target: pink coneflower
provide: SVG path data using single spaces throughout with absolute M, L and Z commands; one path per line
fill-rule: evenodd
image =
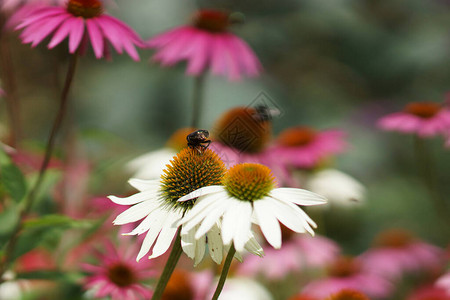
M 137 254 L 132 251 L 125 252 L 120 249 L 116 249 L 109 241 L 105 245 L 105 253 L 97 253 L 98 265 L 86 264 L 83 265 L 83 269 L 93 274 L 86 279 L 85 289 L 94 289 L 94 297 L 105 297 L 110 296 L 112 300 L 131 299 L 149 299 L 152 294 L 149 288 L 143 285 L 141 282 L 154 276 L 156 271 L 151 270 L 152 262 L 147 260 L 139 263 L 135 261 L 134 256 Z M 127 250 L 135 250 L 135 248 L 131 247 Z
M 263 247 L 265 254 L 264 259 L 254 256 L 250 256 L 246 257 L 243 263 L 239 266 L 238 273 L 240 274 L 253 276 L 259 274 L 263 275 L 270 279 L 280 279 L 290 272 L 301 272 L 309 268 L 322 268 L 334 261 L 337 257 L 340 251 L 338 245 L 333 241 L 325 237 L 318 236 L 312 237 L 310 236 L 295 234 L 282 225 L 283 246 L 282 249 L 277 250 L 270 247 Z
M 138 35 L 127 25 L 121 21 L 108 15 L 103 13 L 103 6 L 101 0 L 69 0 L 65 6 L 56 6 L 42 5 L 30 7 L 26 16 L 15 29 L 24 29 L 20 36 L 23 43 L 31 43 L 32 47 L 36 46 L 40 43 L 47 37 L 52 36 L 47 48 L 52 49 L 59 44 L 67 37 L 69 38 L 69 52 L 74 53 L 79 49 L 84 52 L 89 40 L 97 58 L 110 55 L 107 43 L 108 41 L 120 55 L 125 50 L 133 60 L 138 61 L 139 56 L 135 47 L 142 47 L 143 43 Z
M 441 265 L 443 256 L 443 250 L 437 247 L 421 241 L 413 237 L 411 233 L 401 229 L 391 229 L 380 234 L 375 241 L 375 247 L 367 251 L 361 256 L 361 260 L 366 268 L 382 276 L 392 279 L 397 279 L 406 272 L 416 272 L 439 269 Z
M 278 159 L 287 169 L 298 168 L 304 168 L 308 169 L 314 167 L 323 160 L 333 155 L 344 151 L 347 145 L 344 140 L 345 134 L 343 131 L 337 130 L 328 130 L 318 131 L 312 128 L 303 126 L 300 126 L 291 128 L 282 131 L 277 139 L 277 143 L 271 150 Z
M 148 47 L 158 49 L 152 59 L 160 63 L 164 66 L 171 66 L 181 61 L 187 60 L 187 74 L 197 76 L 205 72 L 206 68 L 211 68 L 213 74 L 227 76 L 231 80 L 239 80 L 242 75 L 253 76 L 257 76 L 261 69 L 260 63 L 253 52 L 246 43 L 234 34 L 229 32 L 228 29 L 232 22 L 228 14 L 220 11 L 208 10 L 200 10 L 195 15 L 191 25 L 182 26 L 161 34 L 153 38 L 148 41 Z
M 358 290 L 366 294 L 370 297 L 379 298 L 383 298 L 387 296 L 391 293 L 393 287 L 389 281 L 382 277 L 373 273 L 369 272 L 364 267 L 358 260 L 348 257 L 340 257 L 330 267 L 328 273 L 329 277 L 308 283 L 302 291 L 305 293 L 321 299 L 329 296 L 343 290 L 348 289 Z
M 390 114 L 382 118 L 378 121 L 378 126 L 384 130 L 401 132 L 402 133 L 411 133 L 416 134 L 421 137 L 430 137 L 443 134 L 446 135 L 450 129 L 450 110 L 440 104 L 432 102 L 412 102 L 405 106 L 404 111 Z

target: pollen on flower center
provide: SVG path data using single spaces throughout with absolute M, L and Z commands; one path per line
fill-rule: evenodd
M 440 104 L 432 102 L 414 102 L 407 105 L 406 106 L 404 110 L 408 113 L 412 114 L 425 119 L 431 118 L 437 114 L 441 109 L 442 107 Z
M 137 280 L 132 270 L 127 266 L 123 264 L 118 263 L 118 264 L 113 265 L 108 269 L 107 274 L 108 278 L 116 285 L 122 287 L 128 286 L 136 282 Z
M 245 201 L 255 201 L 261 199 L 269 194 L 269 193 L 275 186 L 275 180 L 269 168 L 263 165 L 251 163 L 245 163 L 236 165 L 229 169 L 224 178 L 224 186 L 230 195 L 238 199 Z
M 381 233 L 376 237 L 374 242 L 375 246 L 379 247 L 402 248 L 411 244 L 414 240 L 414 236 L 409 232 L 405 230 L 401 229 L 392 229 Z
M 102 2 L 99 0 L 69 0 L 67 4 L 67 10 L 72 14 L 77 17 L 90 18 L 96 17 L 102 14 L 103 10 Z
M 216 153 L 209 149 L 202 151 L 190 148 L 185 148 L 174 157 L 167 166 L 161 177 L 161 184 L 163 196 L 167 204 L 173 207 L 185 209 L 189 209 L 193 206 L 195 199 L 183 202 L 177 202 L 178 199 L 202 187 L 213 185 L 220 185 L 226 169 L 224 164 L 220 159 Z
M 355 274 L 360 270 L 360 266 L 353 258 L 349 257 L 340 257 L 329 267 L 328 272 L 331 277 L 347 277 L 351 276 Z
M 217 122 L 215 128 L 215 138 L 226 146 L 231 147 L 241 152 L 256 153 L 262 150 L 266 146 L 270 139 L 271 133 L 271 122 L 267 120 L 259 120 L 257 109 L 246 107 L 237 107 L 224 114 Z
M 194 15 L 193 22 L 194 26 L 198 28 L 203 29 L 210 32 L 225 32 L 230 24 L 229 19 L 229 14 L 225 13 L 221 11 L 211 10 L 200 10 Z
M 186 136 L 196 130 L 196 129 L 189 127 L 185 128 L 182 128 L 175 131 L 169 139 L 166 144 L 169 147 L 177 151 L 177 152 L 187 147 L 186 140 Z
M 315 138 L 317 133 L 314 129 L 307 127 L 295 127 L 287 129 L 280 133 L 278 140 L 279 144 L 283 146 L 289 147 L 302 146 L 306 145 L 312 142 Z
M 326 299 L 328 300 L 369 300 L 369 298 L 363 294 L 357 291 L 348 289 L 344 289 Z

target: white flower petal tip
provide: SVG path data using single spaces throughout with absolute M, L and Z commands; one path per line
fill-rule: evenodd
M 136 178 L 132 178 L 128 180 L 128 183 L 135 188 L 140 191 L 145 191 L 143 190 L 151 189 L 157 186 L 159 186 L 160 183 L 159 180 L 147 180 Z
M 222 191 L 224 187 L 220 186 L 214 185 L 213 186 L 209 186 L 203 187 L 192 192 L 182 197 L 177 200 L 179 202 L 183 202 L 209 194 Z

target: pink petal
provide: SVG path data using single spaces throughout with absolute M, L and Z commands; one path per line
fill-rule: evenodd
M 88 34 L 89 32 L 90 39 L 95 55 L 98 59 L 102 57 L 104 53 L 104 39 L 102 34 L 99 28 L 93 19 L 88 19 L 86 22 L 87 26 Z
M 211 56 L 212 54 L 212 73 L 216 75 L 225 75 L 227 70 L 226 63 L 224 59 L 225 54 L 226 55 L 224 50 L 223 43 L 219 36 L 214 36 L 214 41 Z
M 210 51 L 208 51 L 211 46 L 211 40 L 208 34 L 203 33 L 199 33 L 196 40 L 192 42 L 190 52 L 190 56 L 189 61 L 186 72 L 192 75 L 199 75 L 203 71 L 208 60 Z
M 74 23 L 77 21 L 73 18 L 69 18 L 64 22 L 54 34 L 52 39 L 48 45 L 48 48 L 51 49 L 57 45 L 68 36 Z
M 228 35 L 222 35 L 219 37 L 222 41 L 222 44 L 224 48 L 225 54 L 224 58 L 228 71 L 228 78 L 231 80 L 239 80 L 241 76 L 240 75 L 239 66 L 238 62 L 239 58 L 237 54 L 234 52 L 233 47 L 233 43 L 232 38 L 230 38 L 231 34 L 226 34 Z
M 74 20 L 70 33 L 69 40 L 69 53 L 73 53 L 77 50 L 79 46 L 84 33 L 84 27 L 85 27 L 83 18 L 80 17 L 72 19 Z
M 63 21 L 69 17 L 68 15 L 58 15 L 60 16 L 55 16 L 51 19 L 45 20 L 45 24 L 42 24 L 42 27 L 38 30 L 36 32 L 33 36 L 28 37 L 33 39 L 32 47 L 34 47 L 37 45 L 46 37 L 58 27 Z
M 109 26 L 107 20 L 103 18 L 96 18 L 94 19 L 93 19 L 101 29 L 106 39 L 111 43 L 114 48 L 119 54 L 123 53 L 123 48 L 121 38 L 120 39 L 121 32 L 119 31 L 114 27 Z
M 259 70 L 260 72 L 261 67 L 260 63 L 256 56 L 251 49 L 243 40 L 236 36 L 232 36 L 233 43 L 236 51 L 241 61 L 241 67 L 243 72 L 250 76 L 255 76 L 259 75 Z
M 67 14 L 67 13 L 63 8 L 57 7 L 42 7 L 44 8 L 39 8 L 35 10 L 28 11 L 27 14 L 28 17 L 24 18 L 24 20 L 14 29 L 20 29 L 28 26 L 35 23 L 36 22 L 45 18 L 60 14 Z

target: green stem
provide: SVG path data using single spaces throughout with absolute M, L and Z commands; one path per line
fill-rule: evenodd
M 232 260 L 236 252 L 233 243 L 227 255 L 222 271 L 219 281 L 214 294 L 212 300 L 217 300 L 224 286 Z
M 58 112 L 53 124 L 46 148 L 44 159 L 40 168 L 37 180 L 36 181 L 25 199 L 23 208 L 20 213 L 18 221 L 13 231 L 12 236 L 7 245 L 4 254 L 0 267 L 0 284 L 2 281 L 2 276 L 9 266 L 11 258 L 13 255 L 20 233 L 23 228 L 23 222 L 25 217 L 29 212 L 35 200 L 46 173 L 50 160 L 52 156 L 56 138 L 67 110 L 68 104 L 68 94 L 73 81 L 73 79 L 76 69 L 78 58 L 78 51 L 71 56 L 69 67 L 60 100 L 60 104 Z
M 177 264 L 182 252 L 181 241 L 181 226 L 178 230 L 174 244 L 162 274 L 159 280 L 153 295 L 151 299 L 154 300 L 159 300 L 162 296 L 166 286 Z
M 194 82 L 192 102 L 193 106 L 193 112 L 191 126 L 193 128 L 199 128 L 200 119 L 203 103 L 203 93 L 205 78 L 205 73 L 203 73 L 195 77 Z
M 445 201 L 442 197 L 438 190 L 436 173 L 434 163 L 432 159 L 432 156 L 423 138 L 416 135 L 414 137 L 415 150 L 417 161 L 424 183 L 430 194 L 435 209 L 437 214 L 445 224 L 450 225 L 450 220 L 447 214 L 447 205 Z

